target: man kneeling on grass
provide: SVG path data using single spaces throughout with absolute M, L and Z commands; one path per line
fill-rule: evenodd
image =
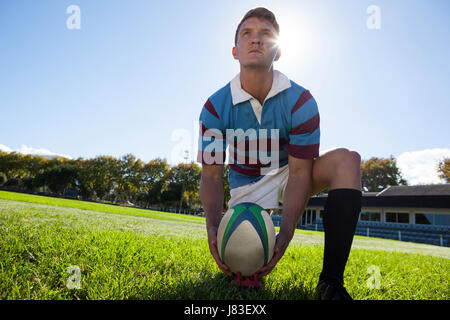
M 273 62 L 280 58 L 281 52 L 277 44 L 279 27 L 273 13 L 263 7 L 248 11 L 236 29 L 235 45 L 232 49 L 233 58 L 240 62 L 240 73 L 225 86 L 208 98 L 200 114 L 200 134 L 198 160 L 202 165 L 200 196 L 205 211 L 209 246 L 212 255 L 221 270 L 232 277 L 230 270 L 220 259 L 217 248 L 217 231 L 220 223 L 224 196 L 222 180 L 227 145 L 229 145 L 229 179 L 231 200 L 227 203 L 229 208 L 241 202 L 253 202 L 266 209 L 275 209 L 282 202 L 282 220 L 271 261 L 258 272 L 257 276 L 262 277 L 270 273 L 282 257 L 292 238 L 297 224 L 309 198 L 325 189 L 329 190 L 323 220 L 325 235 L 323 266 L 315 292 L 318 299 L 352 299 L 344 287 L 343 277 L 361 207 L 361 196 L 360 157 L 358 153 L 341 148 L 319 155 L 320 132 L 318 107 L 310 92 L 273 68 Z M 230 130 L 234 133 L 232 138 L 227 134 Z

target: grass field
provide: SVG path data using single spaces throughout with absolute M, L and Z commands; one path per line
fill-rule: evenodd
M 272 273 L 263 279 L 263 287 L 258 291 L 239 289 L 230 284 L 230 279 L 219 270 L 209 252 L 207 243 L 204 218 L 94 203 L 21 194 L 0 191 L 0 299 L 259 299 L 312 299 L 312 294 L 322 267 L 323 245 L 323 233 L 297 230 L 293 240 L 285 255 Z M 350 294 L 356 299 L 449 299 L 450 248 L 356 236 L 345 273 L 345 284 Z

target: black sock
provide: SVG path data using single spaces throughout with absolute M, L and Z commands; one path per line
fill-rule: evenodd
M 343 285 L 343 277 L 345 266 L 347 262 L 351 247 L 354 234 L 361 209 L 361 201 L 362 195 L 361 191 L 354 189 L 335 189 L 330 191 L 325 205 L 323 217 L 323 222 L 325 234 L 325 241 L 323 263 L 323 268 L 320 276 L 320 280 L 336 281 Z

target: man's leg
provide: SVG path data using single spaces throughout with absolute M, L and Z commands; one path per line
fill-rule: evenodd
M 325 241 L 323 267 L 320 277 L 321 281 L 333 282 L 343 286 L 343 275 L 350 251 L 355 230 L 361 208 L 361 192 L 360 157 L 358 153 L 350 151 L 346 149 L 338 149 L 325 153 L 314 161 L 313 172 L 313 186 L 311 196 L 327 188 L 329 189 L 328 196 L 323 217 L 323 222 L 325 234 Z

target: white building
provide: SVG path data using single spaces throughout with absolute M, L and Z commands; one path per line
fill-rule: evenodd
M 389 187 L 380 192 L 371 192 L 363 193 L 361 213 L 357 228 L 356 234 L 418 242 L 449 246 L 450 240 L 450 183 L 440 185 L 400 186 Z M 315 230 L 323 230 L 322 221 L 322 216 L 327 195 L 325 194 L 310 198 L 298 227 Z M 279 225 L 282 217 L 274 215 L 273 219 L 275 225 Z

